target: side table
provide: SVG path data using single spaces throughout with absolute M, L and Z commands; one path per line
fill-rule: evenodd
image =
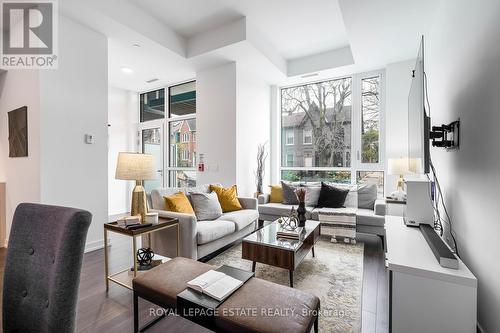
M 125 214 L 111 216 L 110 218 L 111 222 L 104 224 L 104 250 L 105 272 L 106 291 L 109 291 L 109 282 L 111 281 L 131 290 L 132 290 L 132 281 L 137 275 L 137 270 L 138 266 L 136 252 L 137 254 L 137 237 L 149 235 L 154 232 L 174 227 L 176 228 L 177 236 L 177 243 L 176 256 L 179 255 L 180 242 L 179 233 L 179 223 L 178 219 L 165 218 L 159 217 L 158 223 L 151 226 L 133 230 L 129 230 L 118 225 L 119 224 L 115 221 L 120 217 L 127 215 Z M 131 237 L 132 238 L 133 256 L 133 271 L 130 275 L 130 267 L 110 275 L 109 268 L 108 245 L 108 232 L 112 232 Z M 159 257 L 156 254 L 155 257 Z
M 405 213 L 406 207 L 406 200 L 396 200 L 389 197 L 386 197 L 385 202 L 386 200 L 386 204 L 387 210 L 386 215 L 398 216 L 403 217 Z

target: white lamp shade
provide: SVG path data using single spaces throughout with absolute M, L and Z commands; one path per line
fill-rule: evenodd
M 388 159 L 388 174 L 391 175 L 404 175 L 409 173 L 409 160 L 406 158 L 392 158 Z
M 127 180 L 134 180 L 138 181 L 147 180 L 152 180 L 156 179 L 156 172 L 154 156 L 149 154 L 130 153 L 124 152 L 119 152 L 118 159 L 115 177 L 116 179 Z

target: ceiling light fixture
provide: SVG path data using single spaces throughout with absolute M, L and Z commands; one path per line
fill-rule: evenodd
M 133 74 L 134 71 L 131 68 L 127 67 L 122 67 L 121 70 L 123 73 L 128 74 Z
M 146 81 L 147 83 L 151 83 L 155 82 L 159 80 L 158 78 L 154 78 Z
M 142 46 L 140 44 L 136 42 L 137 43 L 133 43 L 132 46 L 138 48 Z

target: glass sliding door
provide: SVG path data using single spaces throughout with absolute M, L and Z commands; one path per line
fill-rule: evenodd
M 141 139 L 141 148 L 142 153 L 147 154 L 152 154 L 155 158 L 155 166 L 157 173 L 157 178 L 154 180 L 148 180 L 144 182 L 144 186 L 147 193 L 151 192 L 152 189 L 161 188 L 163 187 L 163 148 L 162 129 L 159 125 L 159 127 L 145 128 L 141 129 L 140 133 Z
M 196 186 L 196 167 L 197 163 L 196 136 L 196 82 L 192 81 L 178 85 L 169 88 L 169 115 L 167 128 L 169 133 L 168 138 L 169 141 L 168 162 L 167 172 L 168 171 L 169 186 L 174 187 L 192 187 Z

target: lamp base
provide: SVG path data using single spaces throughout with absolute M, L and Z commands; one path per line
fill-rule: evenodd
M 146 193 L 142 181 L 136 181 L 136 185 L 132 193 L 131 212 L 131 216 L 141 215 L 141 223 L 146 223 L 146 219 L 145 216 L 148 211 L 146 199 Z

